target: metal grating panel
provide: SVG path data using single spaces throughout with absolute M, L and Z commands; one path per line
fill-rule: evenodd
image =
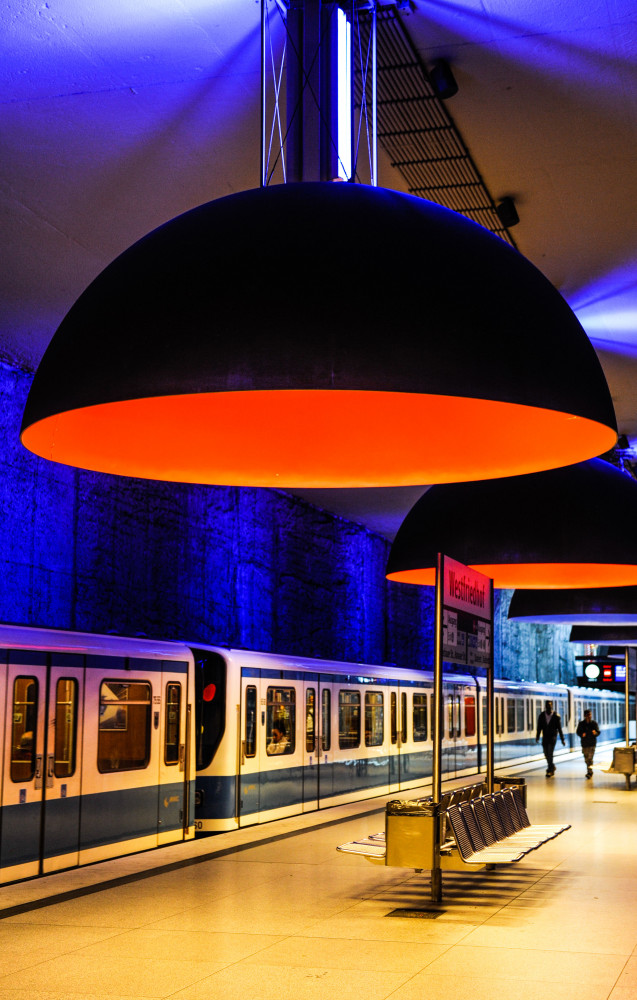
M 412 43 L 395 7 L 378 8 L 377 17 L 377 118 L 378 140 L 407 183 L 409 192 L 453 210 L 480 224 L 516 248 L 515 241 L 499 219 L 494 202 L 456 127 L 443 102 L 435 93 L 426 69 Z M 361 17 L 361 37 L 370 31 L 371 18 Z M 361 80 L 357 73 L 356 86 L 356 100 L 359 109 L 362 103 Z

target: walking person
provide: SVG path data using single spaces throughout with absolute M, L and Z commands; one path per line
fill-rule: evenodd
M 595 750 L 597 737 L 600 735 L 600 730 L 597 722 L 593 719 L 591 710 L 585 710 L 583 719 L 578 723 L 577 734 L 581 740 L 582 751 L 585 761 L 587 767 L 586 778 L 590 779 L 593 773 L 592 766 Z
M 539 714 L 538 720 L 536 738 L 536 742 L 539 742 L 541 735 L 543 751 L 547 762 L 547 767 L 546 776 L 549 777 L 553 776 L 555 772 L 555 766 L 553 760 L 554 749 L 559 735 L 563 746 L 565 743 L 561 723 L 561 719 L 559 715 L 553 711 L 553 705 L 552 701 L 545 701 L 545 711 Z

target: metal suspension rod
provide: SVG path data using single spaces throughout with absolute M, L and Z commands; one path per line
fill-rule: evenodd
M 264 187 L 266 183 L 266 74 L 266 5 L 269 0 L 261 0 L 261 104 L 260 157 L 261 161 L 260 176 L 260 187 Z

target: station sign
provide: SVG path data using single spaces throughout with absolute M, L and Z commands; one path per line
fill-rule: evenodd
M 493 634 L 493 616 L 491 579 L 447 556 L 443 557 L 442 564 L 442 656 L 445 661 L 469 667 L 487 667 L 491 664 Z

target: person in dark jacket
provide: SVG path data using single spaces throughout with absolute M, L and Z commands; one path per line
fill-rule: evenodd
M 596 740 L 600 733 L 598 723 L 593 719 L 591 710 L 585 710 L 583 719 L 578 723 L 577 734 L 581 740 L 582 751 L 585 761 L 587 767 L 586 778 L 590 779 L 593 773 L 592 766 L 596 744 Z
M 553 711 L 553 705 L 552 701 L 546 701 L 545 706 L 545 711 L 539 714 L 538 720 L 536 738 L 536 742 L 539 742 L 541 735 L 543 751 L 547 762 L 547 769 L 546 776 L 549 777 L 553 776 L 555 772 L 555 766 L 553 760 L 554 750 L 558 735 L 562 741 L 562 745 L 565 745 L 561 724 L 561 719 L 559 715 Z

